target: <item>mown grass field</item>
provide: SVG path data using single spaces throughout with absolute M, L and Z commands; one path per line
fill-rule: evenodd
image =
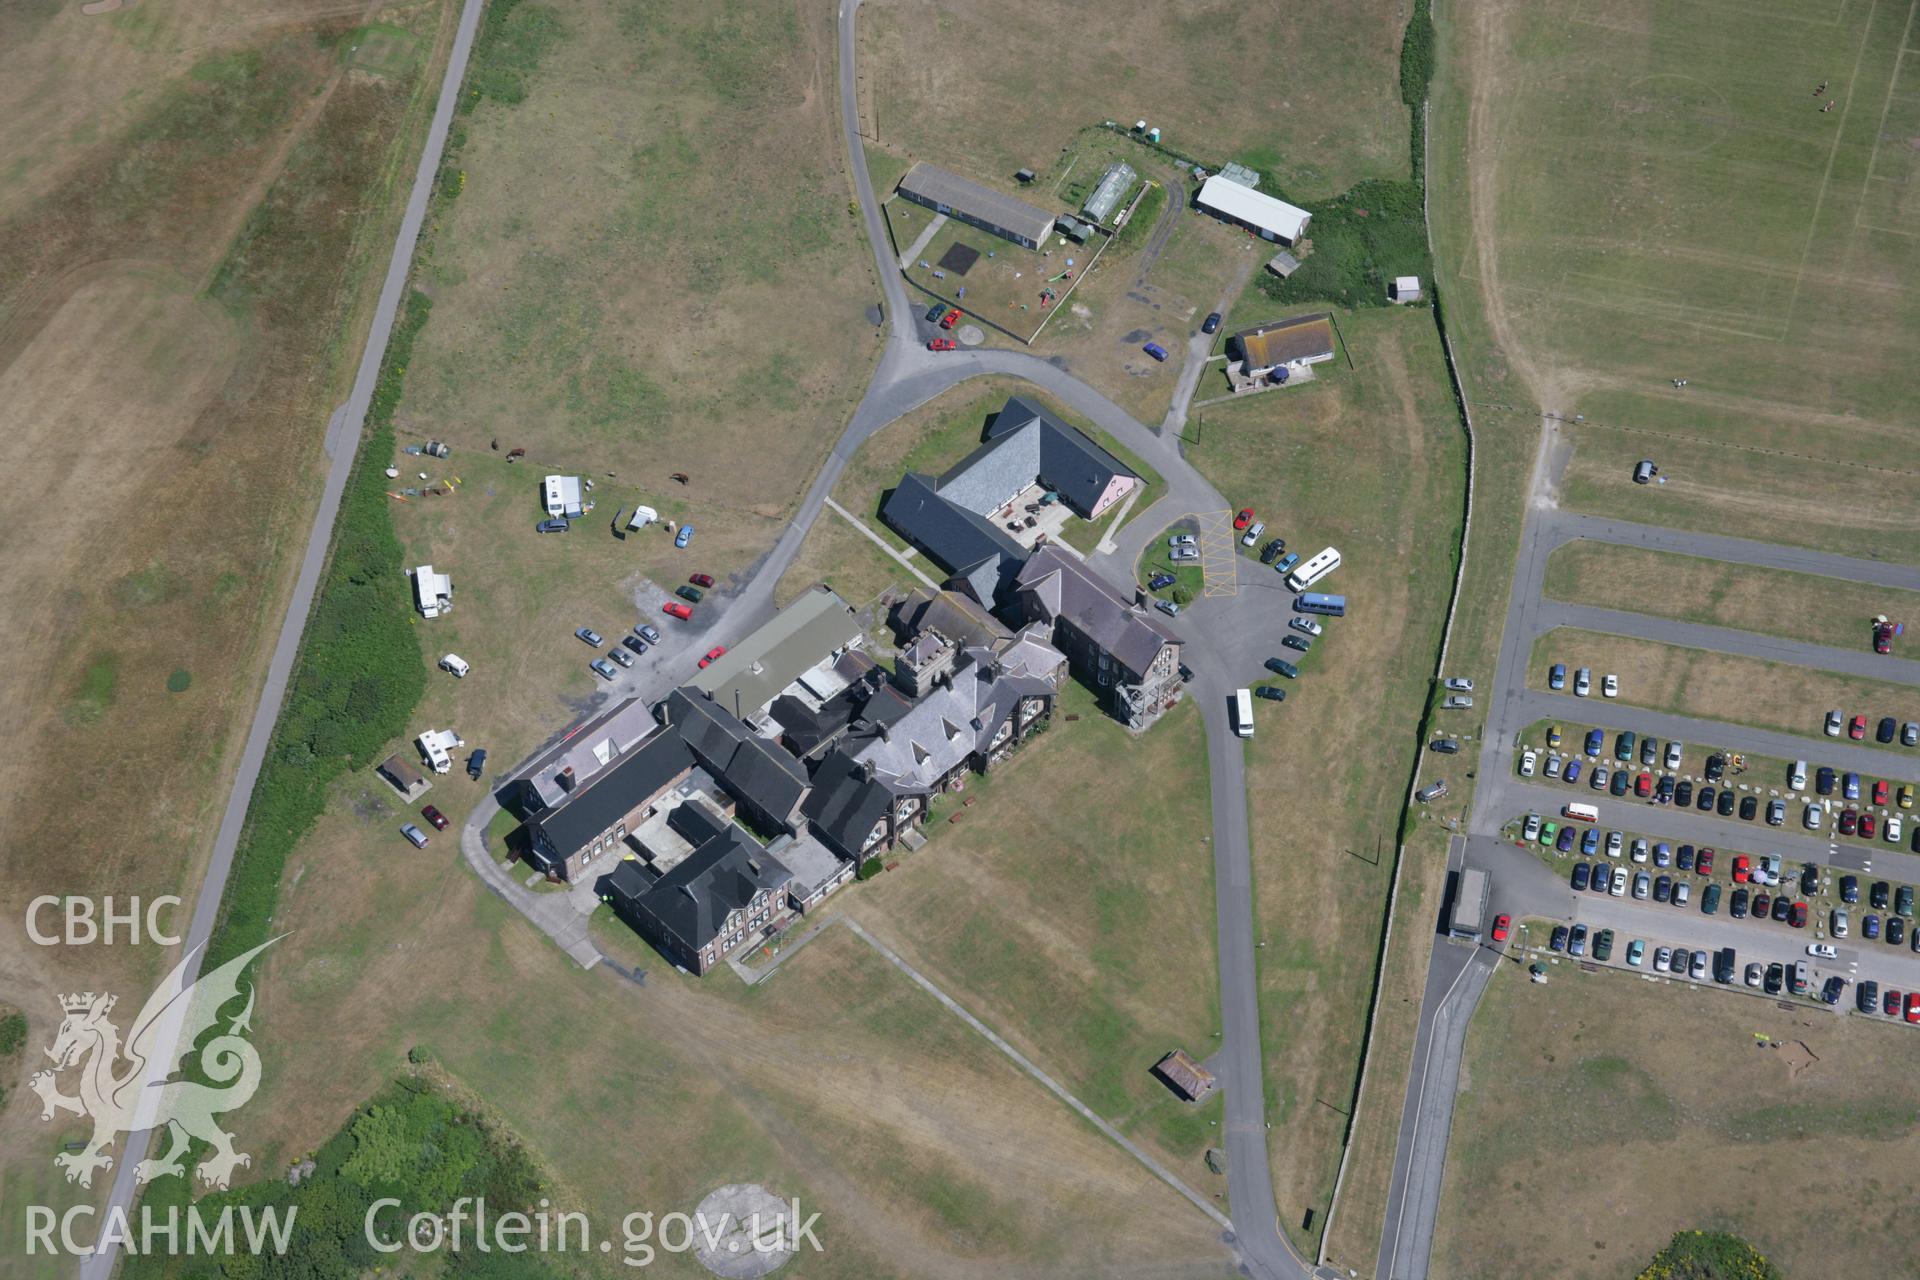
M 1209 409 L 1198 433 L 1189 424 L 1187 452 L 1234 506 L 1252 505 L 1276 535 L 1307 555 L 1330 543 L 1341 549 L 1344 565 L 1325 587 L 1348 597 L 1348 617 L 1330 620 L 1283 705 L 1261 707 L 1259 731 L 1248 748 L 1261 1007 L 1274 1176 L 1282 1224 L 1304 1251 L 1313 1252 L 1321 1231 L 1353 1101 L 1396 842 L 1450 584 L 1457 535 L 1464 446 L 1430 319 L 1425 313 L 1377 311 L 1340 319 L 1356 368 L 1326 365 L 1315 383 Z M 1275 589 L 1274 653 L 1283 620 L 1285 589 Z M 1316 1211 L 1312 1229 L 1301 1228 L 1308 1209 Z M 1423 893 L 1417 869 L 1411 899 Z
M 1558 628 L 1537 639 L 1527 676 L 1530 686 L 1545 689 L 1550 664 L 1565 661 L 1570 671 L 1586 665 L 1596 673 L 1619 672 L 1621 704 L 1795 734 L 1822 741 L 1824 718 L 1830 709 L 1869 716 L 1869 737 L 1860 745 L 1875 746 L 1872 730 L 1881 716 L 1920 721 L 1920 691 L 1904 686 L 1712 651 L 1670 646 L 1634 638 Z M 1907 751 L 1896 744 L 1881 749 L 1891 752 Z
M 1433 1275 L 1461 1280 L 1516 1280 L 1549 1271 L 1576 1280 L 1613 1280 L 1636 1273 L 1677 1229 L 1731 1230 L 1751 1241 L 1789 1275 L 1899 1275 L 1920 1249 L 1920 1236 L 1904 1195 L 1920 1111 L 1920 1087 L 1910 1069 L 1913 1035 L 1903 1028 L 1712 992 L 1654 986 L 1619 972 L 1584 974 L 1563 966 L 1546 985 L 1529 984 L 1519 965 L 1508 964 L 1492 980 L 1469 1031 L 1433 1253 Z M 1789 1076 L 1780 1052 L 1759 1047 L 1759 1036 L 1806 1043 L 1818 1060 L 1797 1077 Z M 1792 1198 L 1795 1212 L 1780 1212 L 1781 1195 Z
M 1371 177 L 1406 176 L 1409 122 L 1398 97 L 1398 56 L 1408 6 L 1398 0 L 1369 0 L 1334 11 L 1290 13 L 1285 38 L 1234 38 L 1231 21 L 1218 11 L 1133 3 L 1102 9 L 1097 16 L 1058 0 L 1032 4 L 934 5 L 928 0 L 875 0 L 861 8 L 862 127 L 883 148 L 991 180 L 1008 180 L 1020 167 L 1034 168 L 1048 187 L 1060 178 L 1064 152 L 1080 129 L 1110 119 L 1129 125 L 1142 116 L 1163 129 L 1163 141 L 1214 163 L 1235 159 L 1275 179 L 1298 198 L 1319 198 Z
M 1851 650 L 1871 647 L 1871 619 L 1883 613 L 1896 620 L 1920 619 L 1920 594 L 1819 576 L 1582 540 L 1558 548 L 1550 556 L 1543 587 L 1547 595 L 1567 601 L 1804 640 Z M 1907 644 L 1896 639 L 1896 656 Z
M 1197 1109 L 1179 1101 L 1147 1071 L 1163 1053 L 1180 1046 L 1201 1061 L 1213 1052 L 1219 1027 L 1206 752 L 1196 708 L 1186 705 L 1137 738 L 1099 711 L 1089 691 L 1069 682 L 1048 729 L 987 778 L 970 780 L 965 800 L 943 802 L 928 830 L 930 843 L 848 900 L 849 911 L 1101 1115 L 1166 1159 L 1181 1177 L 1202 1193 L 1223 1189 L 1202 1162 L 1206 1147 L 1220 1143 L 1218 1098 Z

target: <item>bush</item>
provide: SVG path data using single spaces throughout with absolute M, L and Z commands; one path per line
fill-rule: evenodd
M 430 1050 L 424 1046 L 417 1045 L 410 1048 L 407 1055 L 407 1059 L 410 1064 L 419 1065 L 432 1061 L 433 1056 Z
M 9 1057 L 18 1053 L 24 1045 L 28 1028 L 28 1024 L 24 1014 L 18 1011 L 14 1011 L 0 1018 L 0 1057 Z
M 1781 1280 L 1782 1273 L 1752 1245 L 1732 1234 L 1684 1230 L 1676 1234 L 1669 1243 L 1638 1276 L 1636 1280 Z
M 884 866 L 881 860 L 877 857 L 869 857 L 859 865 L 856 874 L 857 881 L 864 882 L 870 880 L 883 872 Z
M 1416 183 L 1373 179 L 1325 203 L 1308 207 L 1313 216 L 1310 231 L 1313 249 L 1293 275 L 1284 279 L 1263 272 L 1258 283 L 1261 292 L 1279 303 L 1287 304 L 1320 299 L 1351 308 L 1386 305 L 1386 282 L 1398 275 L 1430 276 L 1421 187 Z

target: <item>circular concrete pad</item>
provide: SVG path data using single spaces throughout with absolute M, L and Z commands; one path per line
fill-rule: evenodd
M 695 1219 L 704 1228 L 695 1235 L 697 1259 L 712 1273 L 733 1280 L 753 1280 L 779 1269 L 797 1250 L 792 1219 L 793 1207 L 757 1184 L 730 1184 L 714 1190 L 699 1203 Z
M 966 347 L 974 347 L 979 345 L 984 341 L 985 335 L 982 329 L 972 324 L 964 324 L 957 330 L 956 337 L 959 344 Z

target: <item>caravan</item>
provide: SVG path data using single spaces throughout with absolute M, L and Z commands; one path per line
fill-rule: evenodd
M 1328 547 L 1312 557 L 1293 571 L 1286 579 L 1288 586 L 1296 592 L 1304 592 L 1338 568 L 1341 563 L 1341 556 L 1336 548 Z

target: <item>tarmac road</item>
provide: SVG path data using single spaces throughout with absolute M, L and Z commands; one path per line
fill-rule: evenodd
M 406 282 L 484 1 L 465 0 L 442 84 L 349 400 L 328 424 L 327 443 L 331 461 L 294 586 L 256 706 L 184 941 L 187 983 L 195 980 L 216 918 L 251 797 L 278 715 L 326 559 L 334 524 Z M 94 1252 L 79 1265 L 81 1280 L 109 1280 L 118 1259 L 120 1240 L 107 1229 L 117 1215 L 129 1212 L 136 1192 L 134 1172 L 147 1153 L 153 1131 L 144 1129 L 127 1134 L 117 1160 L 111 1192 L 100 1219 L 105 1233 Z M 179 1061 L 179 1045 L 155 1054 L 148 1079 L 164 1079 Z

